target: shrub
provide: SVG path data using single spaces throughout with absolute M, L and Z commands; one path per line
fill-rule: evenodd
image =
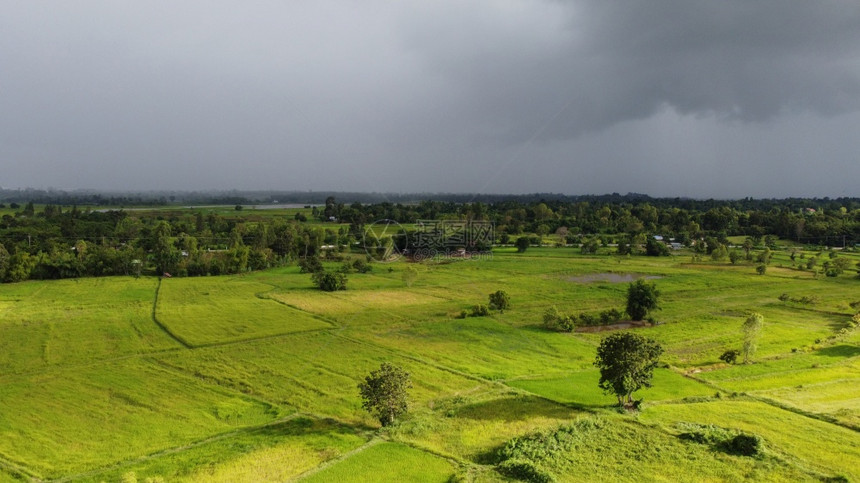
M 546 430 L 513 438 L 505 443 L 496 453 L 497 468 L 500 473 L 510 477 L 522 479 L 526 481 L 554 481 L 554 476 L 541 468 L 563 466 L 578 446 L 591 439 L 605 427 L 603 419 L 589 418 L 579 420 L 552 430 Z
M 476 304 L 472 309 L 470 315 L 471 317 L 475 317 L 486 316 L 490 314 L 489 308 L 483 304 Z
M 506 292 L 499 290 L 489 295 L 489 308 L 492 309 L 502 311 L 510 307 L 510 299 Z
M 736 264 L 742 257 L 742 253 L 736 249 L 729 252 L 729 257 L 730 261 L 732 264 Z
M 624 314 L 622 311 L 613 308 L 602 311 L 599 316 L 601 324 L 608 325 L 619 321 L 623 318 Z
M 300 268 L 300 273 L 315 273 L 323 271 L 323 267 L 318 257 L 314 256 L 309 257 L 304 257 L 299 260 L 298 264 Z
M 725 452 L 731 454 L 743 456 L 756 456 L 761 452 L 763 445 L 761 438 L 756 435 L 746 434 L 712 425 L 701 425 L 690 423 L 681 423 L 677 426 L 682 430 L 678 437 L 683 440 L 710 445 L 717 449 Z
M 414 282 L 418 277 L 419 273 L 418 269 L 413 266 L 407 266 L 405 270 L 403 271 L 402 275 L 402 279 L 407 287 L 411 287 Z M 391 270 L 391 267 L 388 268 Z
M 553 306 L 546 310 L 543 317 L 544 326 L 550 330 L 566 332 L 572 332 L 576 326 L 576 317 L 565 315 L 558 311 L 556 307 Z
M 600 319 L 594 315 L 586 313 L 581 313 L 577 318 L 579 325 L 584 326 L 594 326 L 599 325 Z
M 734 364 L 741 352 L 737 350 L 726 350 L 719 358 L 719 359 L 729 364 Z
M 559 326 L 563 331 L 568 332 L 572 332 L 576 327 L 576 321 L 573 316 L 563 316 L 559 321 Z
M 543 315 L 543 319 L 544 327 L 551 330 L 558 330 L 558 321 L 561 316 L 561 314 L 555 306 L 553 306 L 545 310 Z
M 363 259 L 356 259 L 352 264 L 352 268 L 359 273 L 367 273 L 371 272 L 373 267 Z
M 502 462 L 497 466 L 497 471 L 503 475 L 523 481 L 539 483 L 550 483 L 556 481 L 553 475 L 537 467 L 531 462 L 522 460 L 513 459 Z
M 330 291 L 346 290 L 347 278 L 343 273 L 322 271 L 320 272 L 313 273 L 312 280 L 321 290 L 332 292 Z
M 521 236 L 516 240 L 515 245 L 517 249 L 517 252 L 521 253 L 526 251 L 529 248 L 530 244 L 529 240 L 526 236 Z
M 717 445 L 729 440 L 733 437 L 733 433 L 726 429 L 712 425 L 701 425 L 689 423 L 679 423 L 679 427 L 682 431 L 678 436 L 680 439 L 694 442 L 701 444 Z
M 720 445 L 725 452 L 743 456 L 754 456 L 758 455 L 762 448 L 762 439 L 756 435 L 739 434 L 724 442 Z

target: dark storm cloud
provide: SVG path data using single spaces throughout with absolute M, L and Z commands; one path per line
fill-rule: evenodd
M 601 1 L 558 3 L 544 21 L 530 23 L 528 32 L 507 32 L 503 29 L 442 31 L 447 23 L 416 23 L 412 41 L 436 69 L 452 79 L 452 83 L 469 89 L 467 105 L 487 122 L 512 123 L 514 129 L 525 129 L 519 136 L 528 138 L 534 127 L 553 113 L 553 108 L 564 109 L 545 134 L 560 137 L 573 137 L 590 130 L 601 129 L 623 121 L 647 118 L 667 105 L 684 114 L 763 122 L 780 115 L 809 111 L 824 115 L 855 111 L 860 104 L 860 4 L 852 2 L 678 1 Z M 453 35 L 456 40 L 433 43 L 429 40 Z M 445 7 L 438 7 L 439 18 L 444 16 Z M 468 25 L 482 24 L 478 19 Z
M 760 196 L 804 194 L 859 195 L 846 180 L 860 177 L 855 129 L 860 107 L 860 3 L 845 1 L 615 1 L 251 2 L 0 2 L 0 186 L 81 187 L 135 189 L 277 188 L 394 191 L 561 191 L 568 192 L 647 191 L 655 195 Z M 799 181 L 810 161 L 841 173 L 834 178 Z

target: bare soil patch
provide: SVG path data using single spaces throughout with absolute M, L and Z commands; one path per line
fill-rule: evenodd
M 591 333 L 624 329 L 637 328 L 651 327 L 654 325 L 646 321 L 635 321 L 632 320 L 628 321 L 623 321 L 613 324 L 597 326 L 576 327 L 575 332 L 582 332 Z
M 615 273 L 608 272 L 604 273 L 588 274 L 574 276 L 564 277 L 564 280 L 571 282 L 582 283 L 605 282 L 614 283 L 628 283 L 640 279 L 652 280 L 664 278 L 663 277 L 654 275 L 648 275 L 633 273 Z

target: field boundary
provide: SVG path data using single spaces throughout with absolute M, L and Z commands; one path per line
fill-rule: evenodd
M 287 481 L 297 481 L 308 477 L 345 460 L 370 448 L 386 441 L 375 435 L 371 440 L 362 445 L 339 456 L 323 463 L 316 467 L 295 476 Z
M 699 378 L 692 374 L 683 373 L 683 376 L 704 384 L 726 394 L 730 395 L 737 394 L 736 396 L 729 396 L 730 399 L 738 400 L 745 398 L 752 401 L 756 401 L 778 409 L 843 428 L 855 432 L 860 432 L 860 428 L 855 426 L 838 420 L 826 414 L 818 413 L 802 409 L 764 396 L 760 394 L 755 393 L 759 391 L 732 391 L 724 388 L 711 381 Z M 710 398 L 712 401 L 717 399 Z
M 138 458 L 123 461 L 78 474 L 65 476 L 52 481 L 61 482 L 65 482 L 93 476 L 113 470 L 131 466 L 144 462 L 166 456 L 183 452 L 190 449 L 237 435 L 245 433 L 249 433 L 264 428 L 289 421 L 301 417 L 314 417 L 313 415 L 302 413 L 295 413 L 288 416 L 261 424 L 252 426 L 248 426 L 217 434 L 180 446 L 160 450 Z
M 195 347 L 185 340 L 174 333 L 168 327 L 158 320 L 157 315 L 157 308 L 160 290 L 163 278 L 159 277 L 156 287 L 151 316 L 154 323 L 165 333 L 184 347 L 190 349 Z
M 0 468 L 3 468 L 7 473 L 11 472 L 11 476 L 22 475 L 32 478 L 40 479 L 42 476 L 36 473 L 24 464 L 15 461 L 0 453 Z

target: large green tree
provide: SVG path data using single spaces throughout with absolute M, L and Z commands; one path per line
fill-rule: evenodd
M 633 404 L 632 393 L 644 387 L 650 387 L 654 369 L 657 365 L 660 356 L 663 352 L 662 346 L 653 340 L 630 332 L 618 332 L 604 338 L 598 348 L 594 365 L 598 367 L 600 371 L 599 385 L 605 392 L 616 395 L 619 405 Z
M 362 401 L 362 407 L 376 416 L 384 427 L 391 424 L 401 415 L 406 413 L 408 409 L 408 391 L 412 386 L 409 373 L 397 366 L 387 363 L 382 363 L 379 369 L 371 372 L 358 387 Z
M 649 311 L 653 310 L 658 308 L 658 299 L 660 294 L 654 283 L 647 282 L 643 279 L 639 279 L 629 285 L 627 293 L 627 303 L 626 310 L 632 319 L 638 321 L 642 320 L 647 316 Z

